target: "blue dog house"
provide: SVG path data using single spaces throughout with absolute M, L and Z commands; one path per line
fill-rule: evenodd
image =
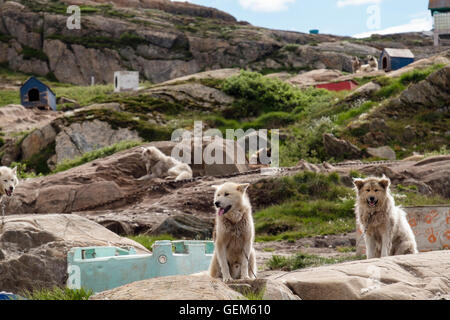
M 30 77 L 23 85 L 20 90 L 21 99 L 21 103 L 24 107 L 29 108 L 37 108 L 47 110 L 52 110 L 56 111 L 56 96 L 52 90 L 46 85 L 34 77 Z
M 381 55 L 379 64 L 381 68 L 387 72 L 400 69 L 414 62 L 415 60 L 414 54 L 408 49 L 399 49 L 385 48 Z

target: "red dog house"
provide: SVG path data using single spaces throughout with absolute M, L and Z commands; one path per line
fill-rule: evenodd
M 349 81 L 345 81 L 330 83 L 321 84 L 314 86 L 317 88 L 321 88 L 326 89 L 330 91 L 345 91 L 343 90 L 349 91 L 353 90 L 358 87 L 358 83 L 352 80 L 347 80 Z

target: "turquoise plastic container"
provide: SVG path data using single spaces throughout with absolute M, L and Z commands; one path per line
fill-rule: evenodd
M 154 243 L 152 254 L 137 254 L 134 248 L 98 247 L 72 248 L 68 254 L 68 274 L 67 287 L 73 289 L 91 289 L 94 293 L 112 289 L 133 282 L 162 276 L 185 275 L 206 271 L 209 267 L 214 249 L 214 241 L 192 241 L 158 241 Z

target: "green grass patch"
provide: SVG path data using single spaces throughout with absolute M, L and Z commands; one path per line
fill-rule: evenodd
M 22 52 L 21 52 L 24 59 L 25 60 L 37 59 L 43 61 L 48 62 L 49 60 L 47 55 L 41 50 L 34 49 L 34 48 L 23 45 L 22 46 Z
M 399 80 L 403 85 L 407 85 L 411 83 L 417 83 L 423 80 L 424 80 L 430 75 L 436 71 L 440 70 L 446 66 L 445 64 L 436 64 L 432 66 L 425 69 L 415 69 L 400 76 Z
M 77 101 L 80 106 L 87 106 L 94 103 L 99 103 L 109 99 L 114 90 L 113 85 L 95 85 L 93 86 L 76 86 L 56 87 L 52 89 L 55 93 L 57 97 L 65 97 Z
M 3 106 L 11 104 L 20 104 L 21 100 L 20 99 L 20 95 L 18 91 L 19 90 L 0 90 L 0 107 Z
M 13 38 L 12 36 L 5 34 L 4 34 L 0 32 L 0 42 L 7 42 Z
M 329 175 L 318 174 L 311 172 L 302 172 L 294 176 L 275 179 L 268 179 L 252 186 L 250 193 L 251 197 L 264 208 L 256 211 L 254 215 L 256 236 L 256 241 L 268 241 L 291 240 L 322 235 L 346 233 L 354 230 L 354 197 L 352 189 L 346 187 L 341 183 L 338 175 L 334 173 Z
M 76 44 L 89 48 L 104 49 L 102 48 L 118 49 L 127 47 L 131 47 L 136 49 L 138 45 L 144 44 L 148 44 L 147 40 L 138 36 L 139 35 L 129 32 L 124 32 L 121 36 L 117 38 L 101 36 L 85 36 L 87 37 L 70 36 L 58 34 L 54 34 L 47 36 L 48 39 L 52 39 L 59 40 L 66 43 L 71 45 Z
M 394 197 L 396 205 L 407 206 L 418 206 L 441 205 L 450 205 L 450 199 L 443 197 L 439 195 L 425 195 L 420 193 L 418 187 L 414 185 L 404 186 L 400 184 L 393 188 Z
M 319 200 L 305 202 L 298 201 L 294 201 L 272 207 L 255 213 L 255 221 L 256 241 L 269 241 L 292 240 L 323 235 L 339 234 L 353 231 L 355 228 L 355 223 L 353 210 L 354 204 L 354 200 L 348 200 L 343 203 Z
M 142 142 L 134 141 L 123 141 L 113 145 L 105 147 L 101 149 L 88 152 L 79 157 L 72 160 L 68 160 L 64 161 L 57 165 L 56 169 L 51 173 L 56 173 L 68 170 L 75 167 L 79 166 L 97 159 L 103 158 L 111 155 L 115 153 L 135 147 L 140 145 Z
M 88 300 L 91 295 L 93 295 L 93 291 L 84 289 L 74 289 L 55 287 L 51 289 L 39 289 L 25 292 L 21 295 L 25 298 L 31 300 Z
M 314 255 L 299 253 L 291 257 L 274 256 L 267 262 L 267 266 L 272 270 L 277 270 L 290 271 L 307 268 L 341 263 L 351 261 L 362 260 L 366 258 L 363 256 L 358 256 L 354 255 L 345 257 L 333 258 L 327 258 Z
M 164 235 L 154 235 L 156 236 L 150 235 L 144 235 L 128 236 L 128 238 L 135 241 L 139 243 L 149 250 L 152 250 L 152 246 L 156 241 L 167 240 L 173 241 L 176 240 L 173 236 L 166 234 Z
M 336 251 L 340 252 L 341 253 L 347 253 L 356 252 L 356 247 L 344 247 L 338 246 L 337 248 L 336 246 Z
M 340 125 L 344 125 L 346 123 L 350 120 L 355 118 L 368 111 L 372 109 L 376 104 L 376 103 L 371 101 L 367 101 L 360 106 L 356 108 L 353 108 L 349 110 L 342 113 L 338 114 L 336 120 L 335 119 L 336 124 Z
M 248 300 L 259 301 L 263 300 L 266 289 L 265 286 L 263 289 L 256 292 L 255 292 L 251 290 L 244 290 L 247 292 L 243 292 L 243 296 Z
M 434 72 L 441 69 L 446 66 L 443 64 L 437 64 L 424 69 L 415 69 L 410 71 L 403 74 L 399 77 L 395 78 L 381 77 L 376 78 L 376 82 L 383 87 L 374 95 L 380 99 L 384 99 L 392 97 L 397 95 L 406 89 L 410 84 L 414 84 L 426 79 L 430 75 Z
M 389 98 L 397 95 L 406 89 L 406 86 L 403 84 L 397 79 L 398 80 L 391 80 L 389 84 L 385 86 L 384 86 L 375 94 L 377 98 L 382 99 L 387 99 Z

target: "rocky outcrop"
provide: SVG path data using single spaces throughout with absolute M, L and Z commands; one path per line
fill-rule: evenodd
M 362 153 L 360 149 L 351 143 L 345 140 L 336 138 L 333 134 L 327 134 L 327 133 L 323 135 L 323 141 L 324 147 L 327 153 L 330 157 L 334 157 L 337 159 L 358 159 L 361 157 Z
M 161 82 L 206 70 L 230 67 L 250 68 L 258 70 L 267 68 L 297 70 L 314 68 L 329 68 L 347 71 L 351 68 L 351 55 L 376 54 L 377 50 L 364 45 L 357 45 L 346 42 L 332 43 L 339 37 L 263 29 L 236 22 L 234 18 L 217 10 L 187 3 L 164 1 L 163 5 L 145 1 L 136 1 L 126 4 L 121 0 L 117 8 L 102 6 L 97 12 L 83 13 L 83 29 L 70 31 L 66 27 L 67 17 L 49 5 L 33 4 L 29 8 L 11 1 L 0 6 L 0 34 L 5 35 L 0 43 L 1 48 L 0 61 L 8 64 L 10 68 L 29 73 L 55 76 L 59 81 L 77 84 L 89 84 L 93 76 L 96 83 L 112 83 L 114 71 L 128 69 L 139 71 L 142 77 L 154 82 Z M 141 7 L 160 8 L 156 10 L 142 12 Z M 293 50 L 288 44 L 299 45 L 298 51 Z M 120 9 L 121 4 L 132 8 Z
M 122 207 L 127 204 L 136 202 L 148 193 L 157 197 L 164 189 L 151 192 L 147 190 L 149 186 L 166 180 L 156 179 L 152 181 L 138 179 L 146 175 L 146 169 L 141 157 L 141 147 L 135 147 L 72 169 L 52 175 L 29 180 L 21 183 L 16 190 L 14 197 L 10 199 L 7 208 L 7 213 L 15 214 L 22 213 L 68 213 L 80 211 L 86 211 L 91 208 L 100 209 Z M 234 174 L 248 170 L 246 164 L 208 164 L 204 163 L 192 165 L 194 175 L 211 176 Z M 195 208 L 196 204 L 188 200 L 183 203 L 187 208 L 177 211 L 169 210 L 165 212 L 164 205 L 156 203 L 148 210 L 156 210 L 163 215 L 158 215 L 157 226 L 170 214 L 191 213 L 191 208 Z M 238 146 L 234 141 L 221 139 L 209 144 L 211 141 L 205 138 L 202 151 L 210 145 L 211 151 L 215 143 L 235 149 L 236 155 Z M 155 146 L 165 153 L 170 155 L 177 142 L 154 142 L 143 146 Z M 192 147 L 192 162 L 194 159 L 195 149 Z M 110 221 L 110 218 L 102 218 L 101 221 Z M 130 224 L 133 225 L 136 217 L 133 217 Z M 97 132 L 99 136 L 105 132 Z M 145 231 L 152 228 L 146 227 Z M 120 220 L 119 215 L 115 218 Z M 128 212 L 131 216 L 133 212 Z M 155 226 L 154 222 L 150 226 Z
M 335 265 L 296 271 L 297 272 L 270 275 L 269 279 L 283 282 L 297 295 L 304 300 L 425 300 L 440 299 L 448 295 L 450 291 L 450 256 L 446 250 L 412 255 L 397 256 L 346 263 Z
M 310 71 L 293 77 L 287 80 L 287 82 L 300 87 L 306 87 L 315 85 L 322 82 L 334 81 L 336 79 L 342 76 L 342 72 L 335 70 L 321 69 Z
M 210 220 L 200 219 L 194 216 L 185 214 L 183 215 L 178 215 L 173 217 L 169 217 L 151 232 L 152 235 L 159 235 L 168 234 L 172 236 L 177 239 L 194 239 L 203 240 L 212 238 L 213 234 L 214 223 Z
M 438 194 L 445 198 L 450 198 L 450 156 L 438 156 L 436 157 L 432 157 L 419 162 L 410 161 L 402 164 L 400 163 L 391 167 L 383 165 L 379 166 L 368 165 L 358 170 L 366 175 L 382 176 L 383 174 L 390 178 L 394 185 L 398 184 L 407 185 L 415 185 L 421 194 Z
M 450 101 L 450 65 L 440 70 L 433 73 L 425 80 L 412 86 L 403 92 L 398 99 L 400 101 L 394 101 L 393 104 L 400 102 L 401 105 L 410 107 L 421 106 L 431 106 L 434 108 L 441 106 L 443 107 L 448 106 L 448 101 Z
M 345 130 L 344 135 L 349 135 L 357 139 L 359 143 L 368 147 L 380 147 L 388 145 L 392 146 L 400 144 L 404 151 L 408 149 L 422 152 L 432 149 L 438 149 L 443 145 L 448 144 L 446 116 L 449 110 L 450 93 L 448 89 L 450 85 L 450 65 L 432 73 L 424 80 L 410 85 L 397 96 L 381 104 L 370 112 L 350 123 Z
M 1 130 L 5 137 L 3 138 L 9 138 L 15 134 L 32 130 L 43 127 L 49 124 L 57 118 L 61 117 L 64 114 L 60 112 L 50 112 L 33 108 L 26 108 L 20 105 L 7 105 L 0 108 L 0 124 Z
M 183 83 L 185 84 L 164 85 L 148 90 L 148 93 L 152 96 L 175 102 L 181 102 L 187 110 L 190 105 L 200 106 L 206 109 L 210 109 L 215 110 L 226 107 L 232 104 L 234 98 L 224 93 L 223 91 L 206 86 L 199 83 Z
M 374 82 L 370 82 L 364 85 L 363 85 L 354 91 L 353 95 L 358 95 L 359 97 L 363 96 L 364 97 L 368 97 L 372 95 L 374 93 L 378 91 L 381 87 L 380 85 Z
M 111 0 L 92 0 L 88 1 L 72 0 L 65 0 L 63 1 L 69 4 L 73 4 L 84 5 L 89 4 L 93 5 L 98 4 L 109 4 L 111 3 L 118 7 L 151 9 L 156 9 L 175 14 L 206 18 L 219 19 L 231 22 L 236 22 L 235 18 L 229 14 L 214 8 L 206 7 L 186 2 L 173 2 L 169 0 Z
M 22 142 L 21 147 L 22 155 L 22 159 L 25 160 L 29 159 L 43 149 L 55 141 L 56 136 L 56 132 L 54 128 L 50 124 L 38 129 L 37 129 L 30 133 Z
M 59 163 L 65 160 L 77 158 L 87 152 L 88 152 L 106 147 L 122 141 L 140 141 L 141 139 L 136 131 L 131 131 L 125 128 L 113 129 L 107 122 L 96 120 L 78 123 L 74 123 L 59 132 L 55 140 L 56 162 Z
M 6 217 L 4 227 L 0 226 L 0 277 L 0 287 L 5 291 L 18 292 L 39 288 L 51 288 L 55 286 L 64 286 L 67 278 L 67 252 L 74 247 L 99 246 L 132 246 L 140 253 L 148 252 L 143 246 L 127 238 L 123 238 L 92 221 L 76 215 L 33 215 L 19 215 Z
M 232 289 L 245 295 L 251 294 L 259 296 L 264 300 L 300 300 L 300 298 L 296 295 L 284 284 L 280 281 L 278 281 L 261 278 L 262 279 L 250 280 L 240 280 L 234 281 L 227 285 Z
M 335 69 L 347 72 L 353 72 L 352 61 L 353 56 L 365 57 L 368 55 L 379 56 L 381 52 L 374 48 L 364 45 L 351 43 L 346 41 L 325 42 L 317 43 L 312 38 L 311 43 L 299 45 L 288 45 L 282 48 L 279 52 L 268 59 L 261 64 L 260 68 L 283 69 L 305 70 L 318 69 Z
M 212 278 L 206 275 L 192 275 L 190 276 L 179 276 L 161 277 L 135 282 L 110 290 L 99 293 L 91 297 L 90 300 L 183 300 L 187 299 L 192 300 L 238 300 L 245 299 L 243 295 L 231 289 L 224 283 L 221 280 Z
M 391 148 L 387 146 L 383 146 L 385 147 L 373 148 L 367 148 L 367 153 L 369 156 L 381 159 L 392 160 L 396 160 L 396 155 L 395 151 Z

